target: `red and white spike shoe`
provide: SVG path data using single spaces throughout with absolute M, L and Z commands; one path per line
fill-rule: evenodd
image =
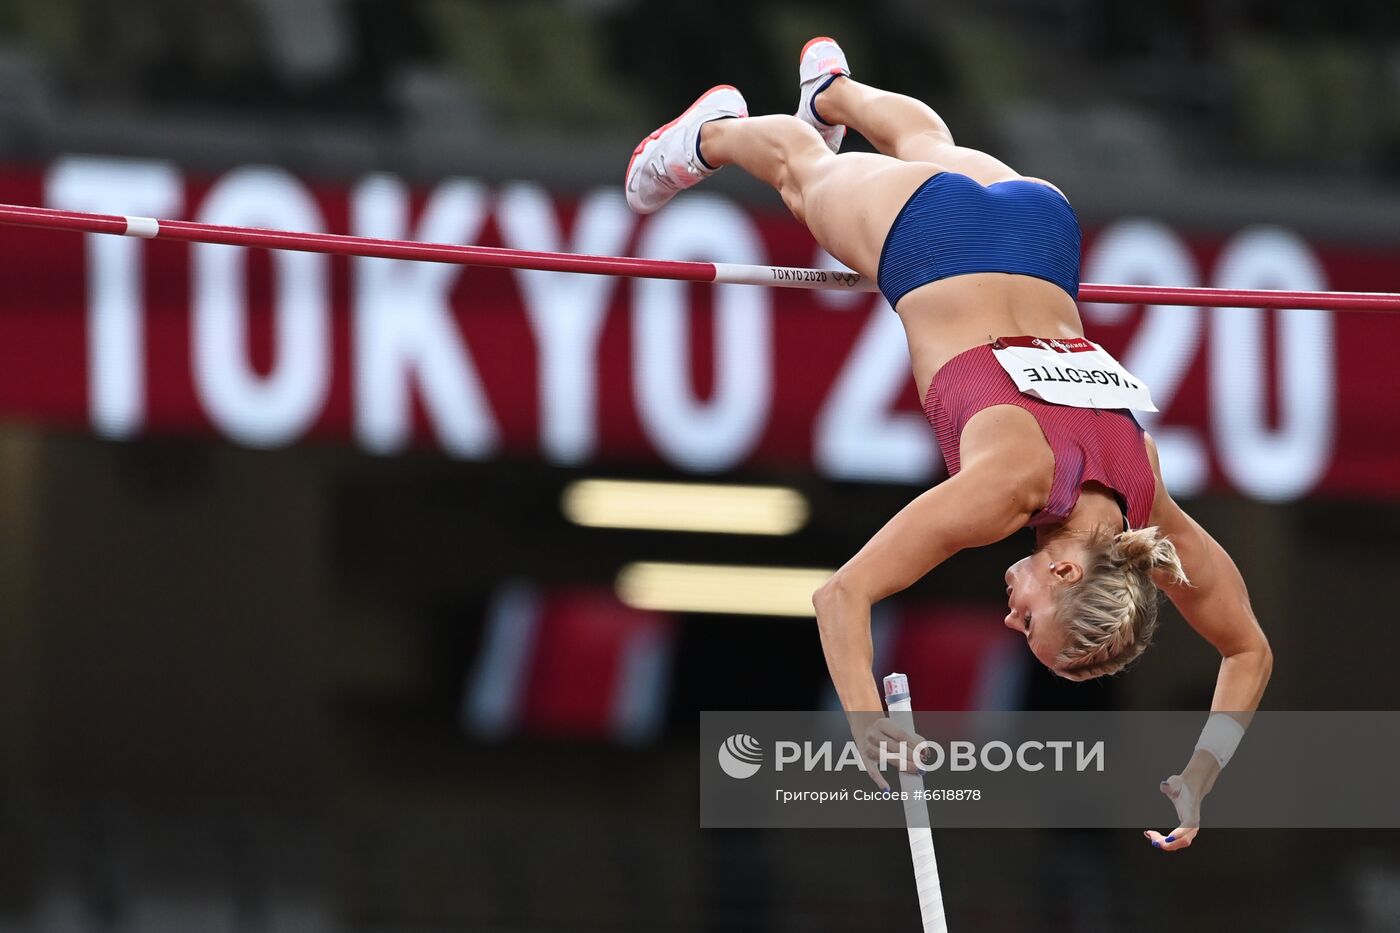
M 814 99 L 839 76 L 849 76 L 850 72 L 845 54 L 835 40 L 827 37 L 818 37 L 809 41 L 802 50 L 799 65 L 800 101 L 796 116 L 813 126 L 822 136 L 833 153 L 838 152 L 846 134 L 846 126 L 827 123 L 820 117 L 814 105 Z
M 718 170 L 705 162 L 699 151 L 700 128 L 706 123 L 718 119 L 748 116 L 747 105 L 741 93 L 731 85 L 719 85 L 705 92 L 681 115 L 644 138 L 634 150 L 625 175 L 625 192 L 628 205 L 638 214 L 649 214 L 659 209 L 679 192 L 693 186 Z

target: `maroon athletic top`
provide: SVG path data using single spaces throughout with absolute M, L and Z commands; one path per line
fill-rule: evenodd
M 951 477 L 960 471 L 960 436 L 970 418 L 989 406 L 1009 404 L 1029 411 L 1039 424 L 1054 454 L 1054 475 L 1048 503 L 1031 517 L 1028 526 L 1062 522 L 1070 516 L 1085 482 L 1096 481 L 1116 492 L 1130 528 L 1142 528 L 1149 522 L 1155 491 L 1155 477 L 1146 451 L 1143 430 L 1127 409 L 1086 409 L 1050 403 L 1022 394 L 992 353 L 992 345 L 980 345 L 952 357 L 935 375 L 928 389 L 924 407 L 926 418 L 935 431 Z

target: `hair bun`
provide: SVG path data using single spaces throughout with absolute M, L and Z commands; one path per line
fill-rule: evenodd
M 1146 573 L 1163 572 L 1172 583 L 1185 584 L 1189 582 L 1183 569 L 1175 547 L 1172 542 L 1161 534 L 1157 526 L 1127 531 L 1115 535 L 1110 551 L 1110 560 L 1130 570 Z

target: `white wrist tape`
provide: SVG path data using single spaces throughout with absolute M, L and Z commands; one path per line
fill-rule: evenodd
M 1228 714 L 1216 712 L 1210 715 L 1195 747 L 1196 749 L 1206 751 L 1216 758 L 1222 768 L 1228 764 L 1245 734 L 1245 728 L 1234 718 Z

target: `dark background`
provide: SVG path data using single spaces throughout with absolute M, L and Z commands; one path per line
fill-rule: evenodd
M 917 489 L 835 482 L 798 470 L 741 471 L 720 479 L 788 482 L 809 496 L 814 520 L 794 538 L 755 540 L 578 529 L 559 514 L 559 493 L 572 478 L 601 474 L 675 478 L 661 468 L 605 463 L 578 472 L 518 458 L 464 464 L 426 453 L 379 459 L 326 443 L 264 453 L 191 437 L 109 443 L 75 430 L 14 418 L 0 433 L 0 930 L 734 931 L 914 929 L 919 920 L 903 833 L 700 831 L 696 827 L 697 710 L 818 708 L 830 702 L 819 646 L 808 620 L 679 616 L 668 688 L 654 694 L 656 726 L 637 737 L 537 714 L 487 737 L 461 713 L 494 612 L 512 584 L 545 593 L 608 592 L 618 566 L 636 557 L 836 566 Z M 1260 208 L 1310 234 L 1381 248 L 1400 245 L 1400 9 L 1391 3 L 1002 1 L 986 3 L 708 3 L 305 0 L 184 3 L 173 0 L 0 0 L 0 155 L 24 165 L 72 152 L 163 157 L 205 173 L 258 161 L 333 180 L 381 167 L 427 183 L 445 174 L 536 179 L 562 193 L 610 181 L 635 140 L 713 83 L 739 84 L 757 110 L 789 106 L 794 52 L 813 34 L 840 37 L 861 78 L 931 100 L 965 141 L 1086 192 L 1075 204 L 1091 224 L 1131 210 L 1222 233 L 1254 222 Z M 936 832 L 952 930 L 1400 930 L 1400 837 L 1392 832 L 1206 831 L 1188 853 L 1164 857 L 1134 832 Z M 1278 658 L 1266 705 L 1285 710 L 1395 707 L 1393 584 L 1400 510 L 1394 501 L 1317 498 L 1272 505 L 1222 493 L 1185 504 L 1239 560 Z M 1080 686 L 1059 683 L 1022 659 L 1014 703 L 1035 708 L 1207 708 L 1216 667 L 1210 651 L 1168 610 L 1159 644 L 1130 677 Z M 901 607 L 956 605 L 999 618 L 992 580 L 1030 544 L 1021 537 L 955 560 L 902 598 Z M 728 176 L 719 190 L 772 208 L 771 196 Z

